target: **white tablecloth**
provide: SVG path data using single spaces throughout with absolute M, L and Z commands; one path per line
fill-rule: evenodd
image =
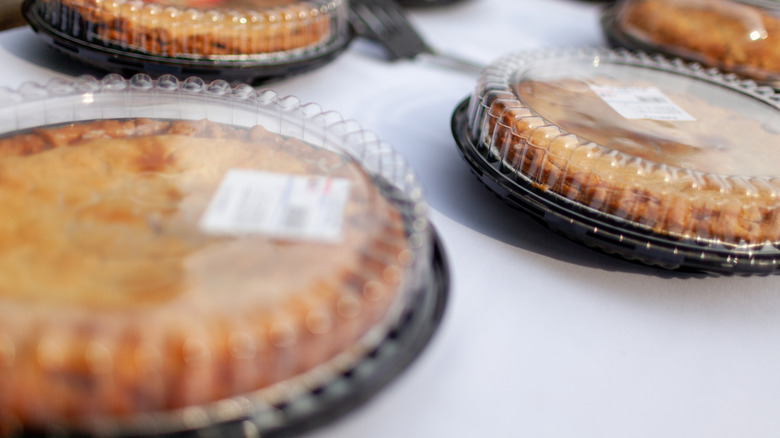
M 452 109 L 472 91 L 476 77 L 417 61 L 389 63 L 378 58 L 376 47 L 358 40 L 343 55 L 318 70 L 264 85 L 283 95 L 293 95 L 358 121 L 395 147 L 421 175 L 431 208 L 431 218 L 443 240 L 451 268 L 451 297 L 442 325 L 429 346 L 407 371 L 365 405 L 340 420 L 310 433 L 312 437 L 604 437 L 775 437 L 780 428 L 780 277 L 699 278 L 682 276 L 617 260 L 567 241 L 500 202 L 477 181 L 457 151 L 449 126 Z M 598 25 L 599 4 L 572 0 L 466 0 L 446 8 L 413 11 L 412 18 L 433 46 L 486 63 L 505 53 L 532 48 L 605 44 Z M 0 32 L 0 86 L 15 88 L 26 82 L 91 73 L 103 75 L 63 58 L 43 44 L 29 28 Z

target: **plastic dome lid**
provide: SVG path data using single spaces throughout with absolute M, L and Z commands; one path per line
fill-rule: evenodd
M 54 48 L 80 61 L 111 72 L 124 73 L 173 74 L 182 79 L 190 76 L 251 82 L 299 73 L 326 63 L 346 48 L 351 39 L 348 17 L 347 5 L 339 0 L 261 0 L 254 1 L 228 0 L 217 2 L 154 0 L 26 0 L 23 5 L 24 15 L 35 31 Z
M 0 282 L 0 433 L 83 433 L 119 436 L 205 430 L 227 436 L 242 431 L 297 430 L 332 418 L 373 393 L 404 367 L 425 344 L 440 316 L 444 283 L 419 181 L 403 159 L 372 133 L 315 104 L 242 85 L 231 87 L 227 82 L 138 75 L 126 80 L 113 74 L 102 79 L 84 78 L 0 90 L 0 132 L 1 204 L 16 212 L 1 221 L 0 265 L 15 267 Z
M 739 254 L 757 270 L 774 270 L 780 233 L 778 194 L 780 182 L 776 171 L 780 156 L 780 112 L 774 90 L 691 64 L 642 54 L 596 49 L 571 49 L 510 54 L 494 62 L 482 75 L 468 105 L 467 117 L 462 111 L 456 119 L 456 137 L 483 159 L 477 167 L 497 169 L 496 178 L 517 193 L 542 194 L 550 203 L 610 224 L 614 234 L 604 240 L 621 242 L 634 232 L 637 245 L 623 251 L 623 255 L 670 267 L 699 264 L 688 259 L 707 260 L 708 254 L 720 254 L 704 264 L 704 270 L 734 272 L 734 262 L 723 261 Z M 661 254 L 642 255 L 634 248 L 654 246 L 670 249 Z M 766 258 L 759 269 L 751 258 L 760 252 Z M 684 247 L 687 259 L 679 254 Z

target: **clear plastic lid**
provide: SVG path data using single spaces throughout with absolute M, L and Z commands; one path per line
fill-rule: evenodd
M 261 57 L 299 50 L 304 50 L 323 45 L 345 32 L 346 20 L 345 4 L 338 0 L 265 0 L 179 1 L 156 0 L 152 1 L 124 0 L 39 0 L 40 13 L 52 26 L 75 37 L 138 52 L 169 57 L 231 59 L 250 56 Z
M 34 29 L 56 49 L 78 60 L 105 70 L 122 74 L 146 73 L 154 75 L 173 74 L 182 79 L 192 76 L 248 82 L 289 75 L 310 69 L 331 60 L 348 46 L 351 40 L 346 3 L 339 0 L 228 0 L 217 1 L 154 0 L 24 0 L 23 14 Z
M 261 405 L 287 401 L 296 393 L 321 387 L 378 345 L 426 290 L 431 274 L 433 242 L 418 179 L 394 150 L 357 124 L 312 104 L 245 85 L 230 87 L 226 82 L 137 75 L 128 80 L 112 74 L 99 81 L 90 77 L 0 90 L 0 207 L 4 212 L 0 225 L 0 349 L 0 431 L 114 431 L 156 433 L 241 418 L 257 411 Z
M 615 44 L 638 50 L 661 52 L 669 56 L 677 56 L 761 81 L 774 82 L 780 80 L 780 7 L 777 2 L 769 0 L 623 0 L 607 10 L 602 23 L 608 36 Z
M 775 254 L 780 240 L 780 113 L 775 90 L 676 60 L 627 52 L 595 49 L 578 49 L 511 54 L 499 59 L 484 72 L 468 105 L 468 134 L 475 144 L 497 159 L 506 178 L 527 182 L 535 192 L 550 194 L 563 205 L 599 217 L 670 240 L 691 242 L 701 248 L 740 248 L 750 252 L 762 247 Z

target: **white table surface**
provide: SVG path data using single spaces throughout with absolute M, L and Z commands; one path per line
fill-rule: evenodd
M 384 62 L 372 45 L 356 40 L 344 54 L 318 70 L 261 86 L 334 110 L 372 130 L 400 151 L 421 176 L 431 208 L 431 218 L 443 240 L 451 270 L 451 295 L 445 317 L 435 337 L 415 363 L 370 402 L 335 423 L 309 433 L 310 437 L 653 437 L 776 437 L 780 430 L 780 277 L 699 278 L 679 275 L 618 260 L 569 242 L 503 204 L 479 183 L 457 151 L 449 126 L 452 109 L 473 90 L 475 77 L 416 61 Z M 445 8 L 412 11 L 412 18 L 432 45 L 486 63 L 505 53 L 532 48 L 605 44 L 598 25 L 599 5 L 575 0 L 467 0 Z M 103 75 L 63 58 L 49 48 L 28 28 L 0 32 L 0 86 L 15 88 L 27 81 L 44 82 L 55 77 L 71 77 L 87 73 Z

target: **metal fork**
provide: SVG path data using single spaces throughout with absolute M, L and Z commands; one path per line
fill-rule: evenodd
M 392 0 L 350 0 L 350 24 L 357 35 L 381 44 L 386 51 L 389 60 L 424 58 L 442 66 L 473 74 L 479 74 L 485 66 L 452 54 L 434 50 L 422 37 L 410 22 L 402 6 Z

